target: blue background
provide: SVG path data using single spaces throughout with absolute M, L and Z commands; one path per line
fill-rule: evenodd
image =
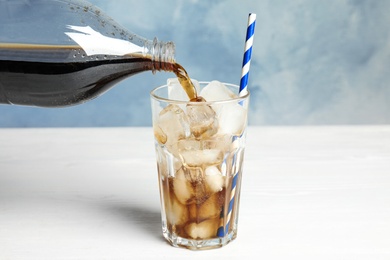
M 192 78 L 203 80 L 217 80 L 239 84 L 248 12 L 258 13 L 249 82 L 249 88 L 252 94 L 249 121 L 251 125 L 390 124 L 390 1 L 336 0 L 325 1 L 299 0 L 295 1 L 279 0 L 244 1 L 226 0 L 213 1 L 189 0 L 185 1 L 173 0 L 132 1 L 128 0 L 90 0 L 130 31 L 149 39 L 156 37 L 163 41 L 173 41 L 176 45 L 176 60 L 186 68 Z M 145 72 L 125 80 L 100 97 L 81 105 L 56 109 L 0 105 L 0 127 L 50 127 L 121 126 L 151 126 L 149 91 L 175 75 L 161 72 L 154 75 L 150 72 Z

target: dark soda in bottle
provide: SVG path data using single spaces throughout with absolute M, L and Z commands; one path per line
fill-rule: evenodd
M 68 106 L 85 102 L 99 96 L 120 81 L 137 73 L 148 71 L 170 71 L 176 74 L 187 92 L 190 99 L 196 98 L 196 92 L 184 69 L 175 62 L 174 55 L 175 46 L 172 42 L 160 42 L 156 39 L 149 40 L 129 32 L 103 13 L 100 9 L 83 0 L 0 0 L 0 103 L 52 107 Z

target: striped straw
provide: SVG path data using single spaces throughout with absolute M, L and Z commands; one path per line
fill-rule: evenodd
M 223 237 L 227 234 L 228 234 L 230 223 L 232 213 L 234 204 L 234 200 L 235 196 L 237 182 L 239 174 L 238 175 L 238 171 L 234 176 L 232 182 L 232 186 L 231 195 L 226 218 L 226 227 L 224 224 L 224 217 L 222 212 L 221 215 L 221 216 L 219 228 L 217 232 L 217 236 L 222 237 Z
M 254 34 L 255 28 L 256 14 L 250 12 L 248 19 L 248 23 L 246 37 L 245 48 L 245 52 L 243 57 L 243 61 L 239 93 L 240 96 L 244 96 L 248 93 L 247 86 L 248 82 L 250 65 Z M 217 232 L 217 236 L 222 237 L 228 234 L 229 230 L 230 224 L 234 203 L 235 198 L 237 181 L 239 176 L 239 170 L 234 175 L 232 183 L 230 199 L 226 217 L 225 221 L 223 212 L 221 213 L 220 220 L 220 224 Z M 236 155 L 234 155 L 232 164 L 235 165 L 237 161 Z M 238 137 L 233 137 L 233 144 L 238 142 Z
M 248 17 L 248 23 L 246 35 L 245 50 L 245 52 L 243 58 L 242 70 L 241 77 L 239 93 L 241 97 L 247 94 L 247 87 L 249 75 L 249 73 L 251 58 L 253 42 L 255 28 L 256 18 L 256 14 L 252 13 L 250 13 Z

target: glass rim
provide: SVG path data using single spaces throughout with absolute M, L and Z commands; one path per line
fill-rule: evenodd
M 159 86 L 150 91 L 150 96 L 155 100 L 164 102 L 168 103 L 183 104 L 199 104 L 201 103 L 196 101 L 182 100 L 178 100 L 162 97 L 156 94 L 156 90 L 157 91 L 163 88 L 169 87 L 169 85 L 165 84 L 160 86 Z M 246 94 L 242 96 L 238 96 L 230 99 L 224 99 L 212 101 L 200 102 L 203 104 L 213 104 L 220 103 L 237 102 L 244 101 L 249 98 L 251 92 L 247 91 L 246 90 Z M 239 86 L 235 84 L 220 82 L 223 84 L 227 86 L 235 87 L 235 88 L 239 89 Z M 206 84 L 210 83 L 210 81 L 199 81 L 199 84 Z

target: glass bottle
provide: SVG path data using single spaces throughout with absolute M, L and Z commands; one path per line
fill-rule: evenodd
M 126 30 L 96 7 L 84 0 L 0 0 L 0 103 L 52 107 L 66 106 L 82 103 L 92 99 L 103 93 L 120 81 L 137 73 L 147 71 L 171 71 L 174 63 L 174 44 L 170 42 L 164 43 L 157 40 L 147 40 Z

